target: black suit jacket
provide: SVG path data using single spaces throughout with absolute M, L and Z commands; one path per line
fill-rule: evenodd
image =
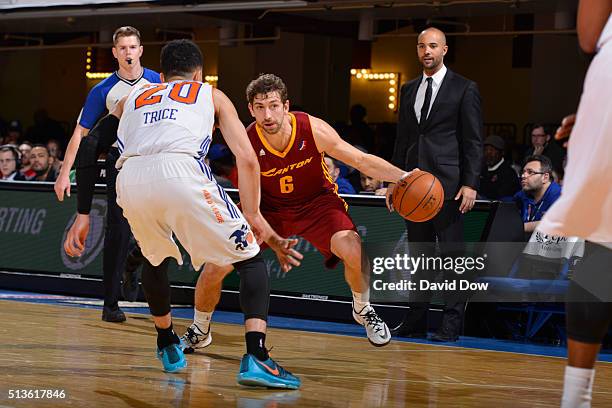
M 482 134 L 481 98 L 476 83 L 461 76 L 448 69 L 426 120 L 423 124 L 419 125 L 414 109 L 417 90 L 423 75 L 403 85 L 400 94 L 399 119 L 397 129 L 397 134 L 392 162 L 398 167 L 408 170 L 418 167 L 435 175 L 442 183 L 446 199 L 453 199 L 462 185 L 478 188 L 483 153 Z

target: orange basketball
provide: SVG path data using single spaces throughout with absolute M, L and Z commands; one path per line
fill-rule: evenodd
M 422 222 L 430 220 L 435 217 L 442 207 L 444 199 L 444 190 L 439 180 L 433 175 L 425 171 L 418 170 L 413 172 L 408 176 L 400 180 L 396 185 L 392 195 L 393 208 L 403 217 L 408 220 L 414 222 Z

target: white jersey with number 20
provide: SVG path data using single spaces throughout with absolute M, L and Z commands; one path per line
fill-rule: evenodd
M 202 159 L 206 154 L 211 142 L 215 115 L 212 94 L 212 87 L 208 84 L 195 81 L 177 81 L 163 84 L 148 84 L 132 91 L 125 103 L 124 110 L 118 130 L 118 145 L 121 155 L 116 167 L 120 168 L 129 157 L 152 155 L 162 153 L 183 153 Z

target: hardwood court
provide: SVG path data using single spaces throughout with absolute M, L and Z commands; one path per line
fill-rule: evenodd
M 562 386 L 564 360 L 557 358 L 398 342 L 383 348 L 374 348 L 363 338 L 274 329 L 270 329 L 267 344 L 274 347 L 272 354 L 286 367 L 302 378 L 303 386 L 299 391 L 286 391 L 244 388 L 236 384 L 235 377 L 244 348 L 242 325 L 217 324 L 213 325 L 213 344 L 203 352 L 187 356 L 189 366 L 184 373 L 165 374 L 154 355 L 155 334 L 150 318 L 140 315 L 130 315 L 127 323 L 115 324 L 100 321 L 100 310 L 6 301 L 0 301 L 0 406 L 91 407 L 226 407 L 319 406 L 334 407 L 558 407 Z M 600 362 L 595 379 L 594 407 L 612 406 L 612 365 Z M 65 391 L 66 399 L 8 399 L 8 391 L 17 389 L 48 389 Z M 175 326 L 180 334 L 189 322 L 176 319 Z

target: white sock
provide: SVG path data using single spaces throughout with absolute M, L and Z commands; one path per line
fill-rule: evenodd
M 198 311 L 194 306 L 194 322 L 200 329 L 204 334 L 208 331 L 211 319 L 213 312 L 206 312 Z
M 360 312 L 365 307 L 369 305 L 369 287 L 365 292 L 361 293 L 358 293 L 354 291 L 352 291 L 353 299 L 353 305 L 354 309 L 356 312 Z
M 561 408 L 591 408 L 593 379 L 594 380 L 595 369 L 587 369 L 570 366 L 566 366 L 564 380 L 564 385 Z

